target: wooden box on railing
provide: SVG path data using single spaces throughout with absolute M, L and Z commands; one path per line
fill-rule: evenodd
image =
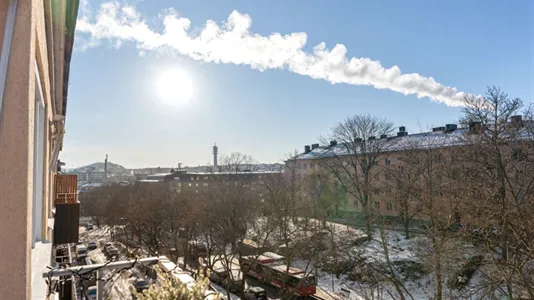
M 73 175 L 57 174 L 55 177 L 55 204 L 73 204 L 78 203 L 78 198 L 77 175 Z

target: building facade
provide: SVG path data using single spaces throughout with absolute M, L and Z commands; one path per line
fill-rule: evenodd
M 283 173 L 276 171 L 257 171 L 235 172 L 190 172 L 182 170 L 178 170 L 171 173 L 163 173 L 148 175 L 145 179 L 137 180 L 136 184 L 164 184 L 170 191 L 178 193 L 184 191 L 198 193 L 209 188 L 219 182 L 226 182 L 229 180 L 233 180 L 245 182 L 249 185 L 252 190 L 263 184 L 264 177 L 268 174 L 277 174 L 281 175 Z
M 58 167 L 58 155 L 62 148 L 66 110 L 69 69 L 78 5 L 78 1 L 56 0 L 30 1 L 26 0 L 0 0 L 0 209 L 0 283 L 0 299 L 47 299 L 47 288 L 41 273 L 50 262 L 51 244 L 54 227 L 54 176 Z
M 350 166 L 354 161 L 351 157 L 363 155 L 353 148 L 360 148 L 359 143 L 382 143 L 382 149 L 373 160 L 372 172 L 369 176 L 370 186 L 366 196 L 371 210 L 378 215 L 395 218 L 400 216 L 399 198 L 403 196 L 398 185 L 403 181 L 409 180 L 408 176 L 412 176 L 413 182 L 421 182 L 426 171 L 417 170 L 415 165 L 424 163 L 433 164 L 435 170 L 442 169 L 444 164 L 450 164 L 454 161 L 461 164 L 456 157 L 459 152 L 468 142 L 468 137 L 479 132 L 481 124 L 473 123 L 468 127 L 460 128 L 455 124 L 449 124 L 445 126 L 432 128 L 432 131 L 414 134 L 408 134 L 405 127 L 401 127 L 395 136 L 368 137 L 365 141 L 357 138 L 348 145 L 332 141 L 327 145 L 312 144 L 304 146 L 304 152 L 287 161 L 285 168 L 295 172 L 297 178 L 301 180 L 322 174 L 328 177 L 329 184 L 335 183 L 332 168 L 336 167 L 342 169 L 342 164 L 347 165 L 347 170 L 339 172 L 347 176 L 348 170 L 353 174 L 356 169 L 359 174 L 353 178 L 362 178 L 361 169 Z M 361 201 L 352 196 L 350 192 L 336 194 L 339 198 L 340 194 L 344 199 L 334 199 L 338 209 L 338 217 L 356 218 L 361 217 L 362 209 Z M 452 215 L 457 214 L 457 207 L 447 206 L 450 202 L 446 190 L 440 186 L 447 186 L 445 182 L 437 182 L 432 189 L 432 194 L 427 198 L 434 198 L 436 205 L 435 210 L 442 210 L 444 215 Z M 521 116 L 513 116 L 508 126 L 514 127 L 517 122 L 522 123 Z M 427 217 L 423 212 L 419 212 L 415 218 L 424 221 Z M 406 213 L 413 213 L 420 208 L 415 201 L 411 204 L 413 210 Z M 455 177 L 449 174 L 440 178 L 447 181 L 447 176 Z M 431 157 L 422 157 L 431 152 Z M 441 174 L 435 174 L 437 179 Z M 412 189 L 418 184 L 412 184 Z M 418 156 L 422 158 L 419 162 Z

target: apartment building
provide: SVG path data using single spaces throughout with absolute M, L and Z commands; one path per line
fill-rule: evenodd
M 5 0 L 0 2 L 0 208 L 0 299 L 47 299 L 47 288 L 41 273 L 51 262 L 52 242 L 58 223 L 55 219 L 54 205 L 56 174 L 58 167 L 58 156 L 63 144 L 64 122 L 66 115 L 69 71 L 78 5 L 78 0 Z
M 480 130 L 481 124 L 474 123 L 464 128 L 460 128 L 455 124 L 448 124 L 444 126 L 432 128 L 432 131 L 414 134 L 408 134 L 404 126 L 399 127 L 398 132 L 393 136 L 368 137 L 367 143 L 377 142 L 383 144 L 382 150 L 374 162 L 375 166 L 371 175 L 372 189 L 368 193 L 368 200 L 373 210 L 380 215 L 394 218 L 399 216 L 398 198 L 399 194 L 394 180 L 410 170 L 410 162 L 407 158 L 414 158 L 423 150 L 432 148 L 435 163 L 439 165 L 441 159 L 455 154 L 461 147 L 466 145 L 466 136 Z M 351 147 L 335 141 L 331 141 L 328 145 L 313 144 L 304 146 L 304 152 L 287 161 L 286 166 L 294 170 L 297 178 L 302 180 L 320 172 L 330 177 L 331 182 L 335 182 L 329 171 L 325 171 L 324 166 L 349 163 L 350 156 L 363 155 L 354 151 Z M 362 210 L 361 203 L 346 193 L 341 201 L 335 201 L 339 204 L 338 211 L 339 215 L 347 217 L 356 217 L 361 216 Z M 454 214 L 450 207 L 446 207 L 446 198 L 438 186 L 431 196 L 441 201 L 436 201 L 436 205 L 444 205 L 438 209 L 443 209 L 444 214 Z M 514 116 L 510 122 L 511 126 L 522 123 L 521 116 Z M 418 218 L 425 219 L 425 214 L 418 214 Z M 355 139 L 354 144 L 360 143 L 362 139 Z M 332 160 L 340 161 L 332 164 Z
M 164 184 L 172 191 L 177 192 L 188 191 L 197 193 L 212 186 L 218 182 L 226 182 L 230 180 L 242 181 L 249 185 L 251 189 L 254 189 L 263 183 L 264 176 L 282 174 L 280 171 L 251 171 L 229 172 L 190 172 L 182 170 L 178 170 L 171 173 L 163 173 L 148 175 L 146 179 L 137 180 L 136 184 Z

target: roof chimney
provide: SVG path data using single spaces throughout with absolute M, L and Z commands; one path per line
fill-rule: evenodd
M 522 127 L 523 126 L 523 122 L 522 117 L 521 115 L 513 115 L 515 116 L 511 116 L 511 124 L 518 127 Z
M 446 124 L 445 129 L 445 130 L 449 132 L 453 131 L 457 129 L 457 125 L 455 124 Z
M 387 138 L 387 134 L 382 134 L 381 136 L 380 134 L 380 139 L 382 139 Z
M 469 133 L 481 133 L 482 129 L 482 123 L 477 121 L 472 121 L 470 122 L 469 123 Z
M 306 154 L 310 152 L 311 152 L 311 150 L 310 145 L 305 145 L 304 149 L 305 147 L 304 153 Z
M 319 146 L 319 144 L 317 143 L 315 143 L 311 145 L 311 148 L 312 150 L 318 148 Z
M 330 147 L 337 145 L 337 141 L 335 140 L 331 140 L 330 143 Z
M 397 133 L 397 137 L 399 137 L 408 135 L 408 132 L 406 132 L 406 127 L 404 126 L 400 126 L 399 128 L 399 132 Z

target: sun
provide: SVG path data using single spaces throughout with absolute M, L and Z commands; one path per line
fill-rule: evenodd
M 156 84 L 156 88 L 161 100 L 167 104 L 176 105 L 183 105 L 188 103 L 192 99 L 194 92 L 194 85 L 192 79 L 186 71 L 182 69 L 170 69 L 161 73 L 157 79 Z

